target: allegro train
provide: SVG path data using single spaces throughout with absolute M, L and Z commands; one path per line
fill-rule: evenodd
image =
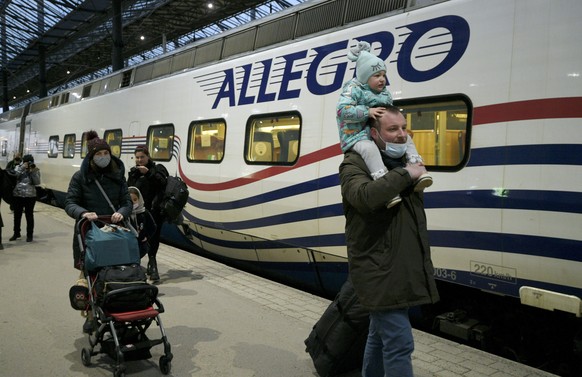
M 424 193 L 435 273 L 438 280 L 486 297 L 501 297 L 516 306 L 566 316 L 571 336 L 568 346 L 575 355 L 582 355 L 582 93 L 581 2 L 577 0 L 530 0 L 370 1 L 367 8 L 353 0 L 326 0 L 309 2 L 220 35 L 184 47 L 156 59 L 55 94 L 0 115 L 1 160 L 5 165 L 16 151 L 33 154 L 45 186 L 60 204 L 70 181 L 85 155 L 85 132 L 94 129 L 107 140 L 129 170 L 135 146 L 146 143 L 154 159 L 189 184 L 190 195 L 182 226 L 164 225 L 164 239 L 185 249 L 218 258 L 327 296 L 335 294 L 348 274 L 338 167 L 342 159 L 334 110 L 342 85 L 354 75 L 355 64 L 347 59 L 347 51 L 359 41 L 369 41 L 375 54 L 386 60 L 388 88 L 406 116 L 416 144 L 436 182 Z M 440 317 L 442 332 L 455 333 L 459 327 Z M 466 340 L 475 339 L 474 333 L 467 330 Z

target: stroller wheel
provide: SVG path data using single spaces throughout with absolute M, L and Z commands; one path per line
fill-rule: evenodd
M 114 371 L 114 377 L 125 377 L 125 368 L 120 368 L 122 367 L 118 368 Z
M 91 364 L 91 350 L 88 348 L 83 348 L 81 353 L 81 357 L 83 365 L 86 366 L 90 366 Z
M 165 356 L 161 356 L 159 360 L 159 367 L 162 374 L 166 375 L 170 373 L 171 369 L 171 359 L 164 355 Z

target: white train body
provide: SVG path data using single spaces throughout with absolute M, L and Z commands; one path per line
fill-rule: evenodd
M 582 54 L 580 46 L 582 3 L 578 0 L 496 0 L 484 2 L 458 0 L 394 12 L 224 59 L 102 94 L 85 96 L 82 86 L 69 91 L 69 103 L 34 112 L 34 104 L 22 123 L 26 125 L 20 136 L 20 119 L 0 122 L 0 135 L 6 146 L 2 159 L 7 162 L 23 137 L 23 153 L 32 153 L 42 172 L 43 185 L 57 193 L 66 192 L 71 175 L 81 166 L 81 133 L 95 128 L 101 136 L 107 130 L 122 130 L 121 156 L 128 168 L 134 165 L 132 151 L 137 144 L 154 145 L 148 130 L 155 125 L 172 125 L 174 132 L 171 156 L 161 161 L 172 174 L 179 174 L 190 186 L 190 200 L 183 214 L 192 234 L 178 241 L 179 233 L 166 235 L 178 243 L 282 275 L 287 275 L 311 288 L 318 285 L 325 291 L 336 289 L 347 271 L 343 213 L 337 171 L 342 159 L 334 110 L 343 83 L 352 77 L 354 65 L 346 59 L 347 49 L 361 39 L 370 40 L 375 53 L 386 58 L 390 91 L 402 107 L 450 100 L 466 104 L 466 129 L 458 132 L 460 152 L 456 163 L 445 165 L 428 163 L 435 182 L 424 195 L 437 278 L 483 290 L 518 297 L 526 304 L 582 314 Z M 289 164 L 252 163 L 249 153 L 249 117 L 269 118 L 269 114 L 300 117 L 300 138 L 293 146 L 299 158 Z M 218 120 L 224 124 L 224 151 L 205 161 L 194 161 L 188 149 L 194 138 L 189 129 L 192 122 Z M 74 158 L 63 158 L 63 141 L 66 134 L 76 134 Z M 59 135 L 57 156 L 48 158 L 49 137 Z

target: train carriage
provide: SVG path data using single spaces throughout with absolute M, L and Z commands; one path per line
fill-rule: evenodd
M 147 144 L 154 159 L 185 180 L 191 190 L 183 227 L 164 226 L 165 239 L 184 248 L 230 262 L 328 296 L 337 291 L 347 276 L 344 222 L 337 172 L 342 159 L 334 111 L 342 84 L 354 75 L 354 66 L 345 55 L 360 39 L 370 42 L 374 53 L 387 62 L 388 87 L 398 105 L 404 109 L 416 144 L 436 182 L 424 193 L 436 276 L 441 281 L 507 297 L 529 306 L 582 317 L 582 157 L 582 50 L 580 46 L 582 3 L 576 0 L 496 0 L 485 3 L 471 0 L 370 2 L 369 10 L 353 5 L 354 1 L 313 1 L 133 67 L 37 101 L 25 109 L 12 110 L 0 120 L 1 158 L 7 162 L 14 151 L 34 154 L 45 184 L 59 200 L 66 191 L 68 182 L 84 156 L 84 132 L 95 128 L 112 146 L 112 151 L 131 167 L 135 145 Z

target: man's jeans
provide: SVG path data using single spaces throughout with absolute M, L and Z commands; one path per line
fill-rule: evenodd
M 396 309 L 398 310 L 380 311 L 374 311 L 370 313 L 370 322 L 369 333 L 365 350 L 362 372 L 362 377 L 413 377 L 412 363 L 411 355 L 414 349 L 414 344 L 411 327 L 408 315 L 408 309 Z

